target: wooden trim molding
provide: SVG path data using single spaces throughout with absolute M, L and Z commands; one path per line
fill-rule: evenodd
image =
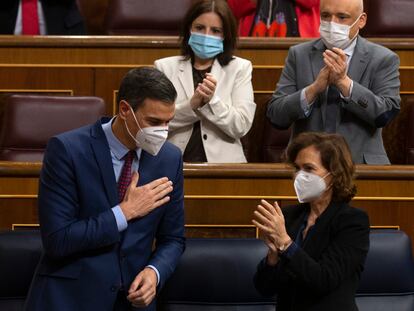
M 136 47 L 157 48 L 161 45 L 166 48 L 180 48 L 180 40 L 178 36 L 24 36 L 2 35 L 0 39 L 0 47 L 49 47 L 53 48 L 82 47 L 98 47 L 100 48 L 107 47 L 137 48 Z M 293 45 L 309 41 L 312 39 L 300 38 L 268 38 L 243 37 L 239 39 L 238 49 L 286 49 Z M 414 45 L 414 38 L 367 38 L 368 40 L 388 47 L 394 49 L 412 49 Z
M 45 94 L 43 93 L 61 94 L 65 94 L 71 96 L 75 95 L 74 94 L 74 90 L 70 89 L 66 90 L 52 89 L 0 89 L 0 93 L 38 93 Z
M 188 178 L 245 178 L 252 177 L 282 179 L 291 178 L 294 172 L 292 168 L 286 164 L 280 163 L 256 163 L 234 164 L 224 164 L 202 163 L 198 164 L 192 163 L 184 163 L 184 176 Z M 385 180 L 395 179 L 414 180 L 414 165 L 388 165 L 384 166 L 364 165 L 356 165 L 356 180 L 376 179 Z M 39 177 L 42 162 L 16 162 L 0 161 L 0 177 Z

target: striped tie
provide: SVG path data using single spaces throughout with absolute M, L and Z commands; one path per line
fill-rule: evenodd
M 118 194 L 119 202 L 122 202 L 127 189 L 131 181 L 132 177 L 132 170 L 131 172 L 132 163 L 135 157 L 135 150 L 130 150 L 123 158 L 124 160 L 124 164 L 122 168 L 121 174 L 118 181 Z

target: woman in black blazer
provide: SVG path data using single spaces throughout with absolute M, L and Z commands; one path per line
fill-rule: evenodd
M 254 213 L 253 223 L 261 230 L 264 240 L 268 247 L 268 254 L 259 264 L 254 280 L 256 288 L 264 295 L 277 295 L 277 311 L 291 310 L 344 311 L 358 310 L 354 297 L 369 247 L 369 222 L 367 214 L 363 211 L 349 206 L 348 203 L 356 193 L 356 188 L 353 182 L 354 167 L 348 145 L 342 136 L 336 134 L 308 133 L 299 134 L 287 148 L 287 159 L 296 169 L 294 185 L 300 204 L 280 209 L 276 201 L 273 205 L 263 200 Z

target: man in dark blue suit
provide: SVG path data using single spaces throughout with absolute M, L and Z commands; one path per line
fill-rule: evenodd
M 93 125 L 87 126 L 53 137 L 48 144 L 39 181 L 39 216 L 43 245 L 45 251 L 35 275 L 26 305 L 26 310 L 132 310 L 136 307 L 156 310 L 154 297 L 174 270 L 185 246 L 184 231 L 182 156 L 178 148 L 165 141 L 168 131 L 168 122 L 174 117 L 176 93 L 174 87 L 164 74 L 153 68 L 132 69 L 122 80 L 118 95 L 119 113 L 112 119 L 104 118 Z

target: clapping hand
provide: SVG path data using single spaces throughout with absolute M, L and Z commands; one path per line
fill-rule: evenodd
M 287 243 L 291 240 L 289 236 L 286 231 L 285 224 L 285 220 L 282 212 L 279 206 L 275 200 L 274 205 L 273 205 L 264 200 L 261 200 L 261 204 L 259 204 L 254 212 L 254 218 L 252 222 L 258 229 L 262 231 L 263 235 L 263 239 L 269 249 L 268 258 L 268 263 L 275 264 L 277 261 L 278 254 L 277 249 L 281 246 Z
M 351 80 L 347 75 L 347 56 L 343 50 L 338 48 L 334 48 L 331 50 L 326 49 L 323 55 L 325 65 L 329 68 L 329 80 L 330 78 L 329 84 L 333 84 L 337 86 L 337 87 L 344 96 L 349 96 L 349 92 Z
M 206 73 L 205 77 L 202 82 L 203 83 L 199 83 L 190 102 L 192 109 L 196 109 L 203 106 L 204 105 L 210 101 L 214 95 L 217 83 L 216 79 L 215 79 L 211 73 Z

